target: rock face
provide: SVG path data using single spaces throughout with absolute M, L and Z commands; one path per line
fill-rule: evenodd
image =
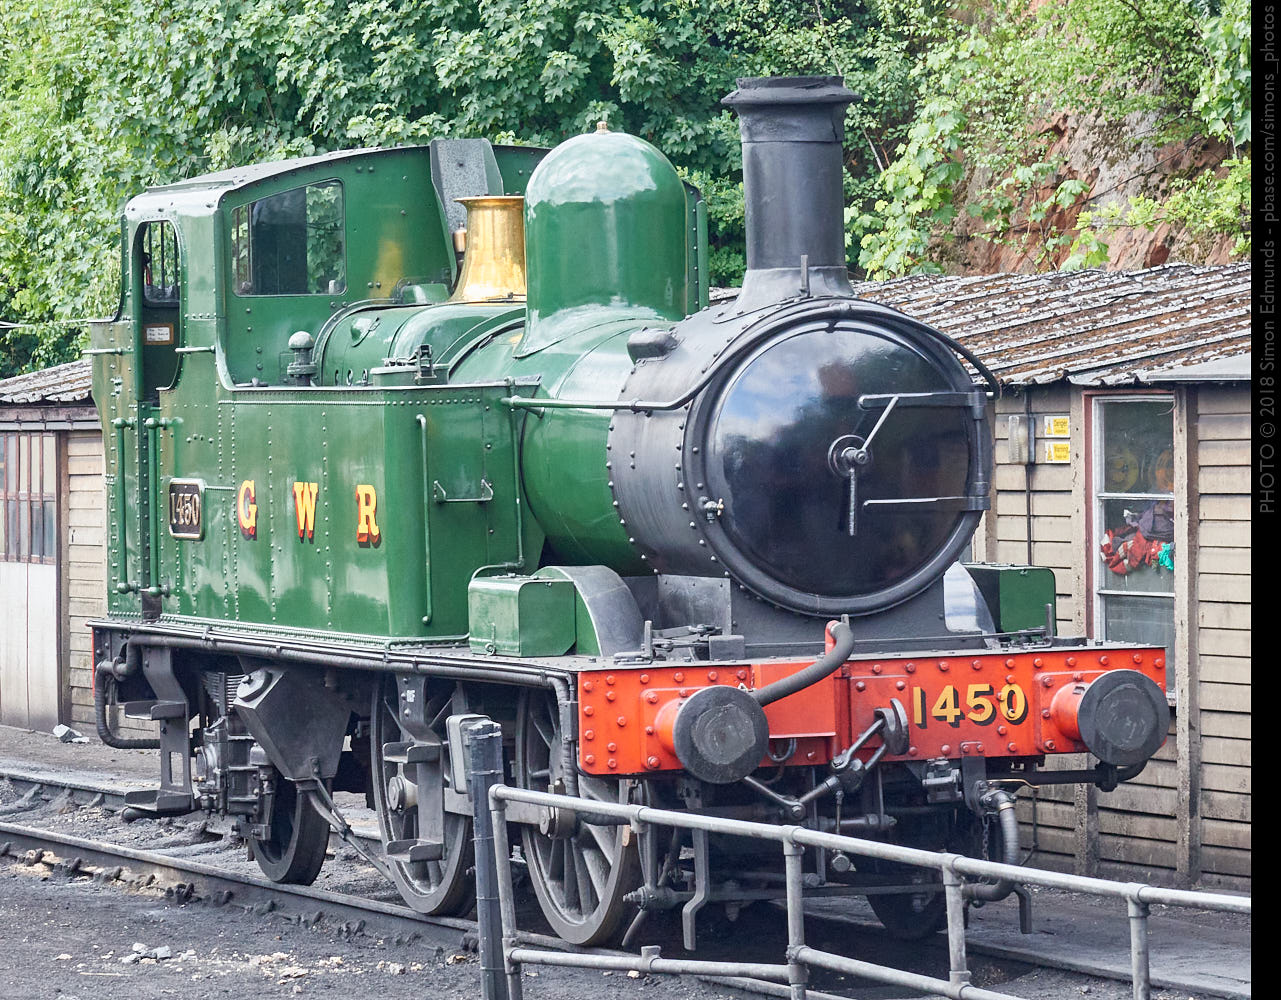
M 971 274 L 1044 271 L 1059 268 L 1071 252 L 1068 246 L 1046 251 L 1043 244 L 1048 233 L 1073 231 L 1081 211 L 1096 211 L 1118 202 L 1124 210 L 1131 198 L 1140 194 L 1159 199 L 1168 194 L 1173 179 L 1194 177 L 1209 169 L 1219 171 L 1222 163 L 1233 154 L 1229 145 L 1203 136 L 1162 146 L 1134 142 L 1134 137 L 1150 130 L 1150 124 L 1129 122 L 1123 129 L 1063 112 L 1044 123 L 1044 133 L 1049 141 L 1047 160 L 1062 159 L 1060 170 L 1026 195 L 1010 215 L 1015 225 L 1002 242 L 983 238 L 989 224 L 961 213 L 954 224 L 950 245 L 941 252 L 947 272 Z M 1200 264 L 1232 263 L 1234 238 L 1195 236 L 1182 227 L 1159 222 L 1153 229 L 1121 227 L 1106 235 L 1109 269 L 1128 270 L 1157 266 L 1170 261 Z M 1029 208 L 1049 198 L 1064 180 L 1078 179 L 1090 184 L 1089 194 L 1065 209 L 1057 208 L 1039 222 L 1029 221 Z M 958 205 L 970 202 L 992 181 L 991 175 L 976 170 L 969 172 L 956 192 Z

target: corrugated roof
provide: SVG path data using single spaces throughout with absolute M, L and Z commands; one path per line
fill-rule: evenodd
M 1007 386 L 1042 384 L 1063 380 L 1082 385 L 1123 385 L 1165 380 L 1191 367 L 1230 358 L 1249 358 L 1250 344 L 1251 267 L 1245 263 L 1223 266 L 1170 265 L 1130 272 L 1094 270 L 1040 274 L 1003 274 L 967 277 L 917 276 L 854 285 L 859 296 L 898 309 L 945 332 L 967 346 Z M 1207 380 L 1238 380 L 1247 369 L 1238 364 L 1203 369 L 1200 378 Z
M 35 372 L 0 380 L 0 405 L 44 403 L 53 404 L 92 404 L 92 371 L 90 363 L 86 358 Z

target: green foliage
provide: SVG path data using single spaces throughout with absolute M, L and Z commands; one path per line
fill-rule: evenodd
M 1224 161 L 1221 177 L 1213 172 L 1173 181 L 1170 194 L 1164 201 L 1139 195 L 1126 206 L 1114 204 L 1096 212 L 1082 212 L 1078 219 L 1078 233 L 1072 241 L 1070 254 L 1063 266 L 1065 270 L 1096 266 L 1107 261 L 1107 245 L 1103 238 L 1123 228 L 1154 229 L 1162 223 L 1183 227 L 1196 239 L 1211 241 L 1220 234 L 1228 233 L 1236 235 L 1232 253 L 1248 257 L 1251 244 L 1251 160 L 1238 158 Z
M 1211 136 L 1239 145 L 1250 136 L 1248 0 L 1230 0 L 1213 16 L 1189 0 L 1068 0 L 1035 6 L 1026 0 L 999 0 L 990 6 L 955 3 L 945 18 L 903 14 L 927 41 L 910 72 L 918 93 L 928 95 L 910 140 L 897 148 L 895 161 L 880 175 L 882 195 L 870 212 L 847 214 L 861 264 L 874 278 L 938 269 L 953 230 L 954 200 L 963 190 L 966 213 L 984 224 L 977 237 L 1017 245 L 1043 265 L 1067 247 L 1066 267 L 1093 266 L 1108 261 L 1104 236 L 1115 221 L 1088 210 L 1092 201 L 1108 193 L 1064 173 L 1062 160 L 1049 152 L 1057 133 L 1046 125 L 1053 114 L 1066 112 L 1113 130 L 1117 151 Z M 1132 225 L 1146 217 L 1182 225 L 1199 236 L 1227 232 L 1248 246 L 1249 191 L 1224 174 L 1207 173 L 1175 183 L 1169 200 L 1154 210 L 1135 201 Z M 929 170 L 937 182 L 926 187 L 917 176 Z
M 592 0 L 304 0 L 160 0 L 142 5 L 116 0 L 0 0 L 0 318 L 46 321 L 108 314 L 115 308 L 119 209 L 142 188 L 240 164 L 360 145 L 424 141 L 434 136 L 480 135 L 499 141 L 552 145 L 599 122 L 649 138 L 706 192 L 713 239 L 712 282 L 731 283 L 741 275 L 743 226 L 737 124 L 719 102 L 738 76 L 843 72 L 865 99 L 850 110 L 850 198 L 870 203 L 885 151 L 900 142 L 915 107 L 911 33 L 900 32 L 899 11 L 855 0 L 635 0 L 620 5 Z M 0 334 L 0 375 L 75 352 L 77 326 L 63 325 Z
M 966 119 L 959 109 L 945 99 L 927 101 L 920 119 L 909 131 L 908 140 L 896 147 L 896 159 L 880 176 L 888 197 L 877 200 L 871 214 L 862 214 L 853 219 L 855 230 L 867 232 L 860 241 L 859 264 L 872 279 L 912 271 L 937 271 L 938 267 L 926 259 L 933 232 L 950 224 L 956 213 L 951 190 L 963 172 L 956 156 Z M 851 220 L 852 211 L 847 211 L 847 222 Z
M 1061 0 L 1035 8 L 1026 0 L 600 0 L 162 0 L 142 5 L 116 0 L 0 0 L 0 320 L 42 324 L 0 329 L 0 375 L 74 356 L 83 340 L 82 317 L 112 313 L 118 295 L 119 211 L 142 188 L 236 165 L 361 145 L 420 142 L 436 136 L 481 135 L 496 141 L 551 145 L 604 121 L 654 142 L 708 198 L 712 283 L 733 283 L 743 268 L 743 211 L 737 123 L 718 103 L 738 75 L 840 73 L 861 97 L 846 117 L 846 212 L 851 260 L 876 277 L 938 268 L 961 209 L 982 222 L 984 239 L 1039 241 L 1042 260 L 1079 240 L 1069 260 L 1097 260 L 1110 222 L 1095 216 L 1073 229 L 1064 222 L 1095 196 L 1047 154 L 1051 138 L 1037 125 L 1052 108 L 1142 124 L 1150 141 L 1209 134 L 1234 144 L 1248 177 L 1249 105 L 1249 6 L 1246 0 L 1222 0 L 1222 10 L 1203 11 L 1188 0 Z M 1191 178 L 1160 208 L 1159 217 L 1241 234 L 1249 204 L 1238 166 L 1220 178 Z
M 1230 142 L 1235 150 L 1251 140 L 1250 4 L 1247 0 L 1228 0 L 1219 16 L 1208 19 L 1203 28 L 1202 37 L 1206 58 L 1202 66 L 1197 94 L 1192 109 L 1205 123 L 1210 135 Z

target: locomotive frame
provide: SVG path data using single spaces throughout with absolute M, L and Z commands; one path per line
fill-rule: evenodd
M 411 906 L 430 914 L 469 908 L 470 809 L 450 738 L 479 711 L 504 723 L 514 782 L 526 787 L 890 837 L 917 846 L 975 851 L 990 840 L 1005 860 L 1018 860 L 1011 783 L 1116 782 L 1134 776 L 1165 738 L 1164 650 L 1055 637 L 1052 576 L 1023 567 L 964 567 L 956 563 L 987 504 L 991 461 L 987 403 L 996 382 L 959 344 L 897 312 L 854 299 L 845 269 L 840 204 L 840 126 L 851 95 L 836 78 L 746 79 L 726 101 L 741 115 L 748 218 L 748 271 L 736 302 L 708 307 L 706 218 L 701 198 L 648 142 L 603 128 L 547 151 L 454 139 L 416 148 L 353 151 L 221 172 L 145 193 L 128 204 L 122 226 L 123 299 L 115 320 L 94 326 L 95 389 L 108 445 L 109 615 L 94 625 L 99 735 L 118 746 L 109 706 L 160 722 L 160 788 L 131 798 L 132 809 L 161 815 L 202 809 L 231 815 L 269 878 L 308 883 L 320 870 L 331 824 L 344 828 L 333 790 L 363 791 L 380 818 L 383 868 Z M 575 944 L 599 943 L 687 897 L 684 845 L 636 844 L 629 831 L 546 810 L 517 820 L 533 887 L 551 928 Z M 831 890 L 867 894 L 886 926 L 911 936 L 939 926 L 942 895 L 891 870 L 854 870 L 848 858 L 817 851 L 808 863 Z M 777 878 L 704 838 L 687 845 L 728 906 L 781 891 Z M 1043 769 L 1053 754 L 1086 752 L 1100 761 L 1088 770 Z M 978 886 L 971 898 L 998 899 L 1009 886 Z

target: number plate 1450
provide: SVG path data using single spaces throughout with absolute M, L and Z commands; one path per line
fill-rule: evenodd
M 172 537 L 188 539 L 201 539 L 203 535 L 202 506 L 204 483 L 199 480 L 172 479 L 168 490 L 169 528 Z
M 1021 686 L 1015 683 L 1008 683 L 998 688 L 989 683 L 975 683 L 966 685 L 948 685 L 929 691 L 922 687 L 912 687 L 911 692 L 911 724 L 924 730 L 933 722 L 940 722 L 957 729 L 963 720 L 979 726 L 986 726 L 998 721 L 1016 725 L 1024 721 L 1028 713 L 1029 703 L 1027 694 Z

